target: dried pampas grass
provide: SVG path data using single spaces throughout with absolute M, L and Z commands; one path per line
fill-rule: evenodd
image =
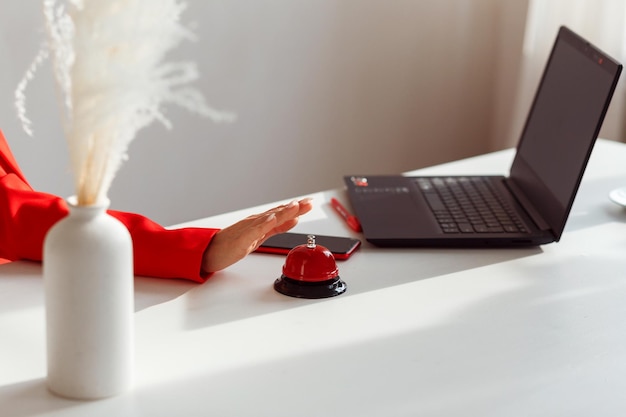
M 157 120 L 170 129 L 171 124 L 161 111 L 163 103 L 175 104 L 216 121 L 232 120 L 233 116 L 213 109 L 207 105 L 201 93 L 187 85 L 198 78 L 196 66 L 190 62 L 165 62 L 165 54 L 183 41 L 193 39 L 193 34 L 180 23 L 180 17 L 186 6 L 182 1 L 172 0 L 44 0 L 43 7 L 47 30 L 47 41 L 16 89 L 16 107 L 25 131 L 32 135 L 31 123 L 26 116 L 26 88 L 37 69 L 48 56 L 52 57 L 53 70 L 60 93 L 61 114 L 75 180 L 76 195 L 79 205 L 91 205 L 105 200 L 112 181 L 121 164 L 127 157 L 128 146 L 139 130 Z

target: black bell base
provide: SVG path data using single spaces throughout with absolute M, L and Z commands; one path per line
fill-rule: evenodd
M 334 297 L 345 292 L 348 286 L 338 277 L 329 280 L 316 282 L 308 282 L 291 279 L 283 275 L 275 281 L 274 286 L 275 290 L 282 294 L 289 296 L 298 298 L 315 299 Z

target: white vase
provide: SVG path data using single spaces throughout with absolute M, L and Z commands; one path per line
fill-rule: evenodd
M 43 267 L 46 313 L 48 388 L 57 395 L 77 399 L 97 399 L 113 396 L 129 389 L 132 382 L 133 358 L 134 312 L 132 243 L 129 232 L 121 222 L 106 213 L 109 203 L 90 206 L 77 206 L 73 197 L 67 200 L 71 212 L 51 228 L 46 236 L 44 244 Z

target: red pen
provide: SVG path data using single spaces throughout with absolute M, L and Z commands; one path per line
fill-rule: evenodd
M 331 206 L 338 212 L 345 221 L 349 227 L 353 230 L 357 232 L 361 232 L 362 230 L 360 223 L 357 218 L 349 213 L 346 209 L 336 198 L 332 197 L 330 201 Z

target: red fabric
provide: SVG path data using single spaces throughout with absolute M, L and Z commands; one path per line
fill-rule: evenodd
M 19 168 L 1 131 L 0 132 L 0 263 L 21 259 L 41 261 L 42 257 L 44 237 L 51 226 L 68 213 L 65 201 L 59 197 L 33 190 Z M 218 229 L 188 228 L 169 230 L 140 215 L 110 210 L 109 213 L 127 226 L 133 241 L 135 274 L 148 276 L 168 278 L 184 278 L 202 283 L 207 277 L 201 274 L 200 268 L 203 252 Z

